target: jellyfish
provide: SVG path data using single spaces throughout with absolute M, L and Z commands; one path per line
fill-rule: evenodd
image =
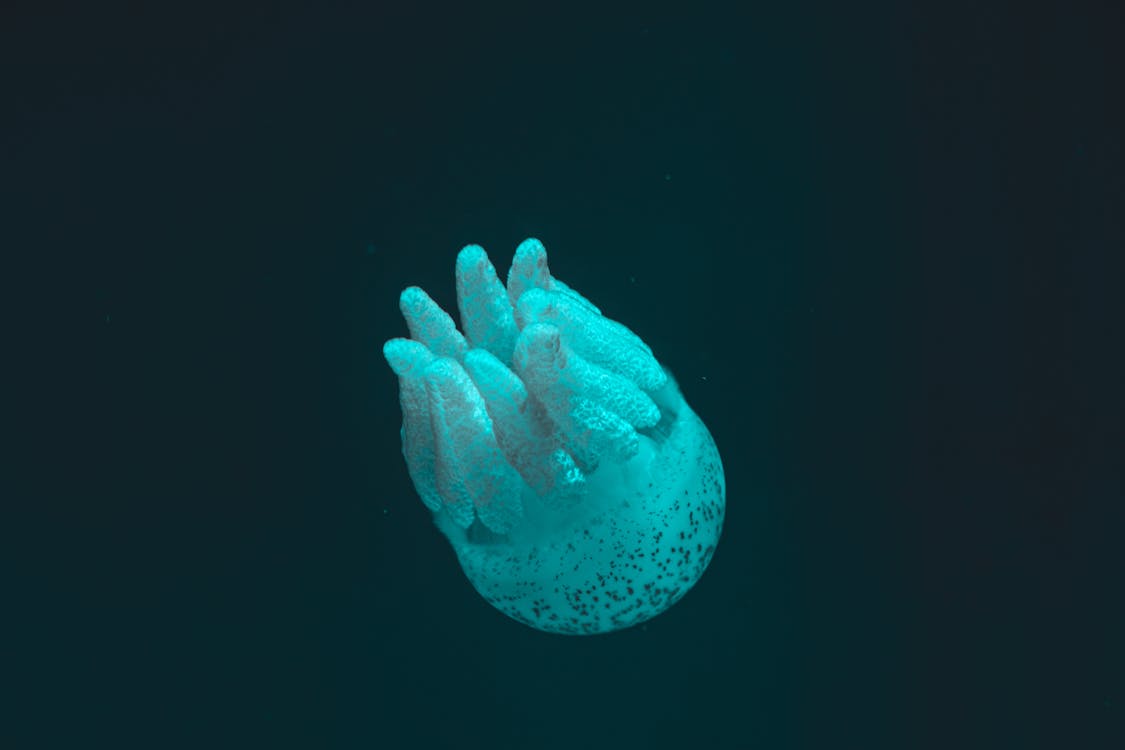
M 623 629 L 650 619 L 673 605 L 697 582 L 709 564 L 721 533 L 725 509 L 725 480 L 718 450 L 707 428 L 687 404 L 673 378 L 639 337 L 550 273 L 544 246 L 534 238 L 519 244 L 504 285 L 481 246 L 464 246 L 456 259 L 456 291 L 462 330 L 421 288 L 411 287 L 402 292 L 399 304 L 411 337 L 387 341 L 383 354 L 399 380 L 403 454 L 413 487 L 452 546 L 466 577 L 485 600 L 511 618 L 542 631 L 560 634 L 596 634 Z

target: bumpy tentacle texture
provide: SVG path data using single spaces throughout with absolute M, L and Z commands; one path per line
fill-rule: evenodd
M 722 529 L 726 488 L 721 463 L 711 436 L 645 343 L 628 328 L 603 316 L 595 305 L 551 275 L 542 243 L 530 238 L 519 245 L 504 286 L 483 249 L 472 244 L 461 251 L 456 262 L 457 297 L 463 333 L 427 294 L 414 286 L 403 291 L 399 302 L 412 338 L 388 340 L 383 351 L 400 384 L 403 451 L 416 491 L 452 544 L 470 581 L 489 602 L 515 619 L 544 631 L 586 635 L 623 628 L 649 619 L 672 605 L 699 579 L 710 560 Z

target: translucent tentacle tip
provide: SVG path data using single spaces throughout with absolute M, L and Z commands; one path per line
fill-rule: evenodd
M 483 249 L 473 244 L 462 249 L 456 264 L 456 284 L 462 331 L 420 288 L 405 289 L 399 303 L 412 338 L 388 340 L 383 351 L 400 384 L 403 454 L 416 491 L 453 547 L 470 582 L 486 600 L 507 615 L 536 629 L 559 634 L 595 634 L 626 628 L 652 618 L 679 600 L 699 579 L 710 562 L 721 532 L 725 507 L 725 481 L 719 454 L 708 430 L 684 400 L 679 388 L 642 340 L 625 326 L 607 318 L 589 300 L 551 275 L 542 243 L 530 238 L 519 245 L 505 283 L 501 282 Z

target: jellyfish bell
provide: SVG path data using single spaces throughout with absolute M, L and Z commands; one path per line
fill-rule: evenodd
M 418 494 L 453 547 L 470 582 L 487 601 L 510 617 L 540 630 L 565 634 L 592 634 L 621 629 L 650 619 L 678 601 L 699 579 L 709 563 L 721 532 L 725 505 L 725 485 L 720 457 L 710 434 L 646 344 L 628 328 L 603 316 L 595 305 L 550 274 L 544 247 L 532 238 L 518 246 L 505 286 L 482 249 L 472 244 L 461 251 L 456 266 L 458 305 L 464 333 L 420 288 L 405 289 L 399 303 L 412 338 L 388 340 L 383 353 L 399 379 L 404 458 Z

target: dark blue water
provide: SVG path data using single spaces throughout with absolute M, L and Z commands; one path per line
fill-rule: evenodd
M 4 32 L 5 130 L 0 144 L 17 299 L 12 355 L 15 499 L 35 517 L 12 566 L 14 716 L 24 718 L 10 747 L 533 748 L 1116 747 L 1125 723 L 1125 657 L 1117 546 L 1123 523 L 1120 289 L 1125 248 L 1121 55 L 1110 16 L 1065 8 L 804 4 L 790 9 L 569 11 L 322 4 L 318 9 L 259 5 L 14 12 Z M 728 521 L 710 570 L 681 603 L 643 627 L 597 638 L 550 637 L 503 617 L 473 591 L 413 490 L 400 455 L 397 387 L 379 347 L 405 331 L 395 303 L 402 287 L 416 283 L 454 310 L 453 259 L 462 244 L 482 243 L 502 271 L 525 236 L 543 239 L 556 274 L 638 332 L 671 370 L 714 435 L 727 467 Z

